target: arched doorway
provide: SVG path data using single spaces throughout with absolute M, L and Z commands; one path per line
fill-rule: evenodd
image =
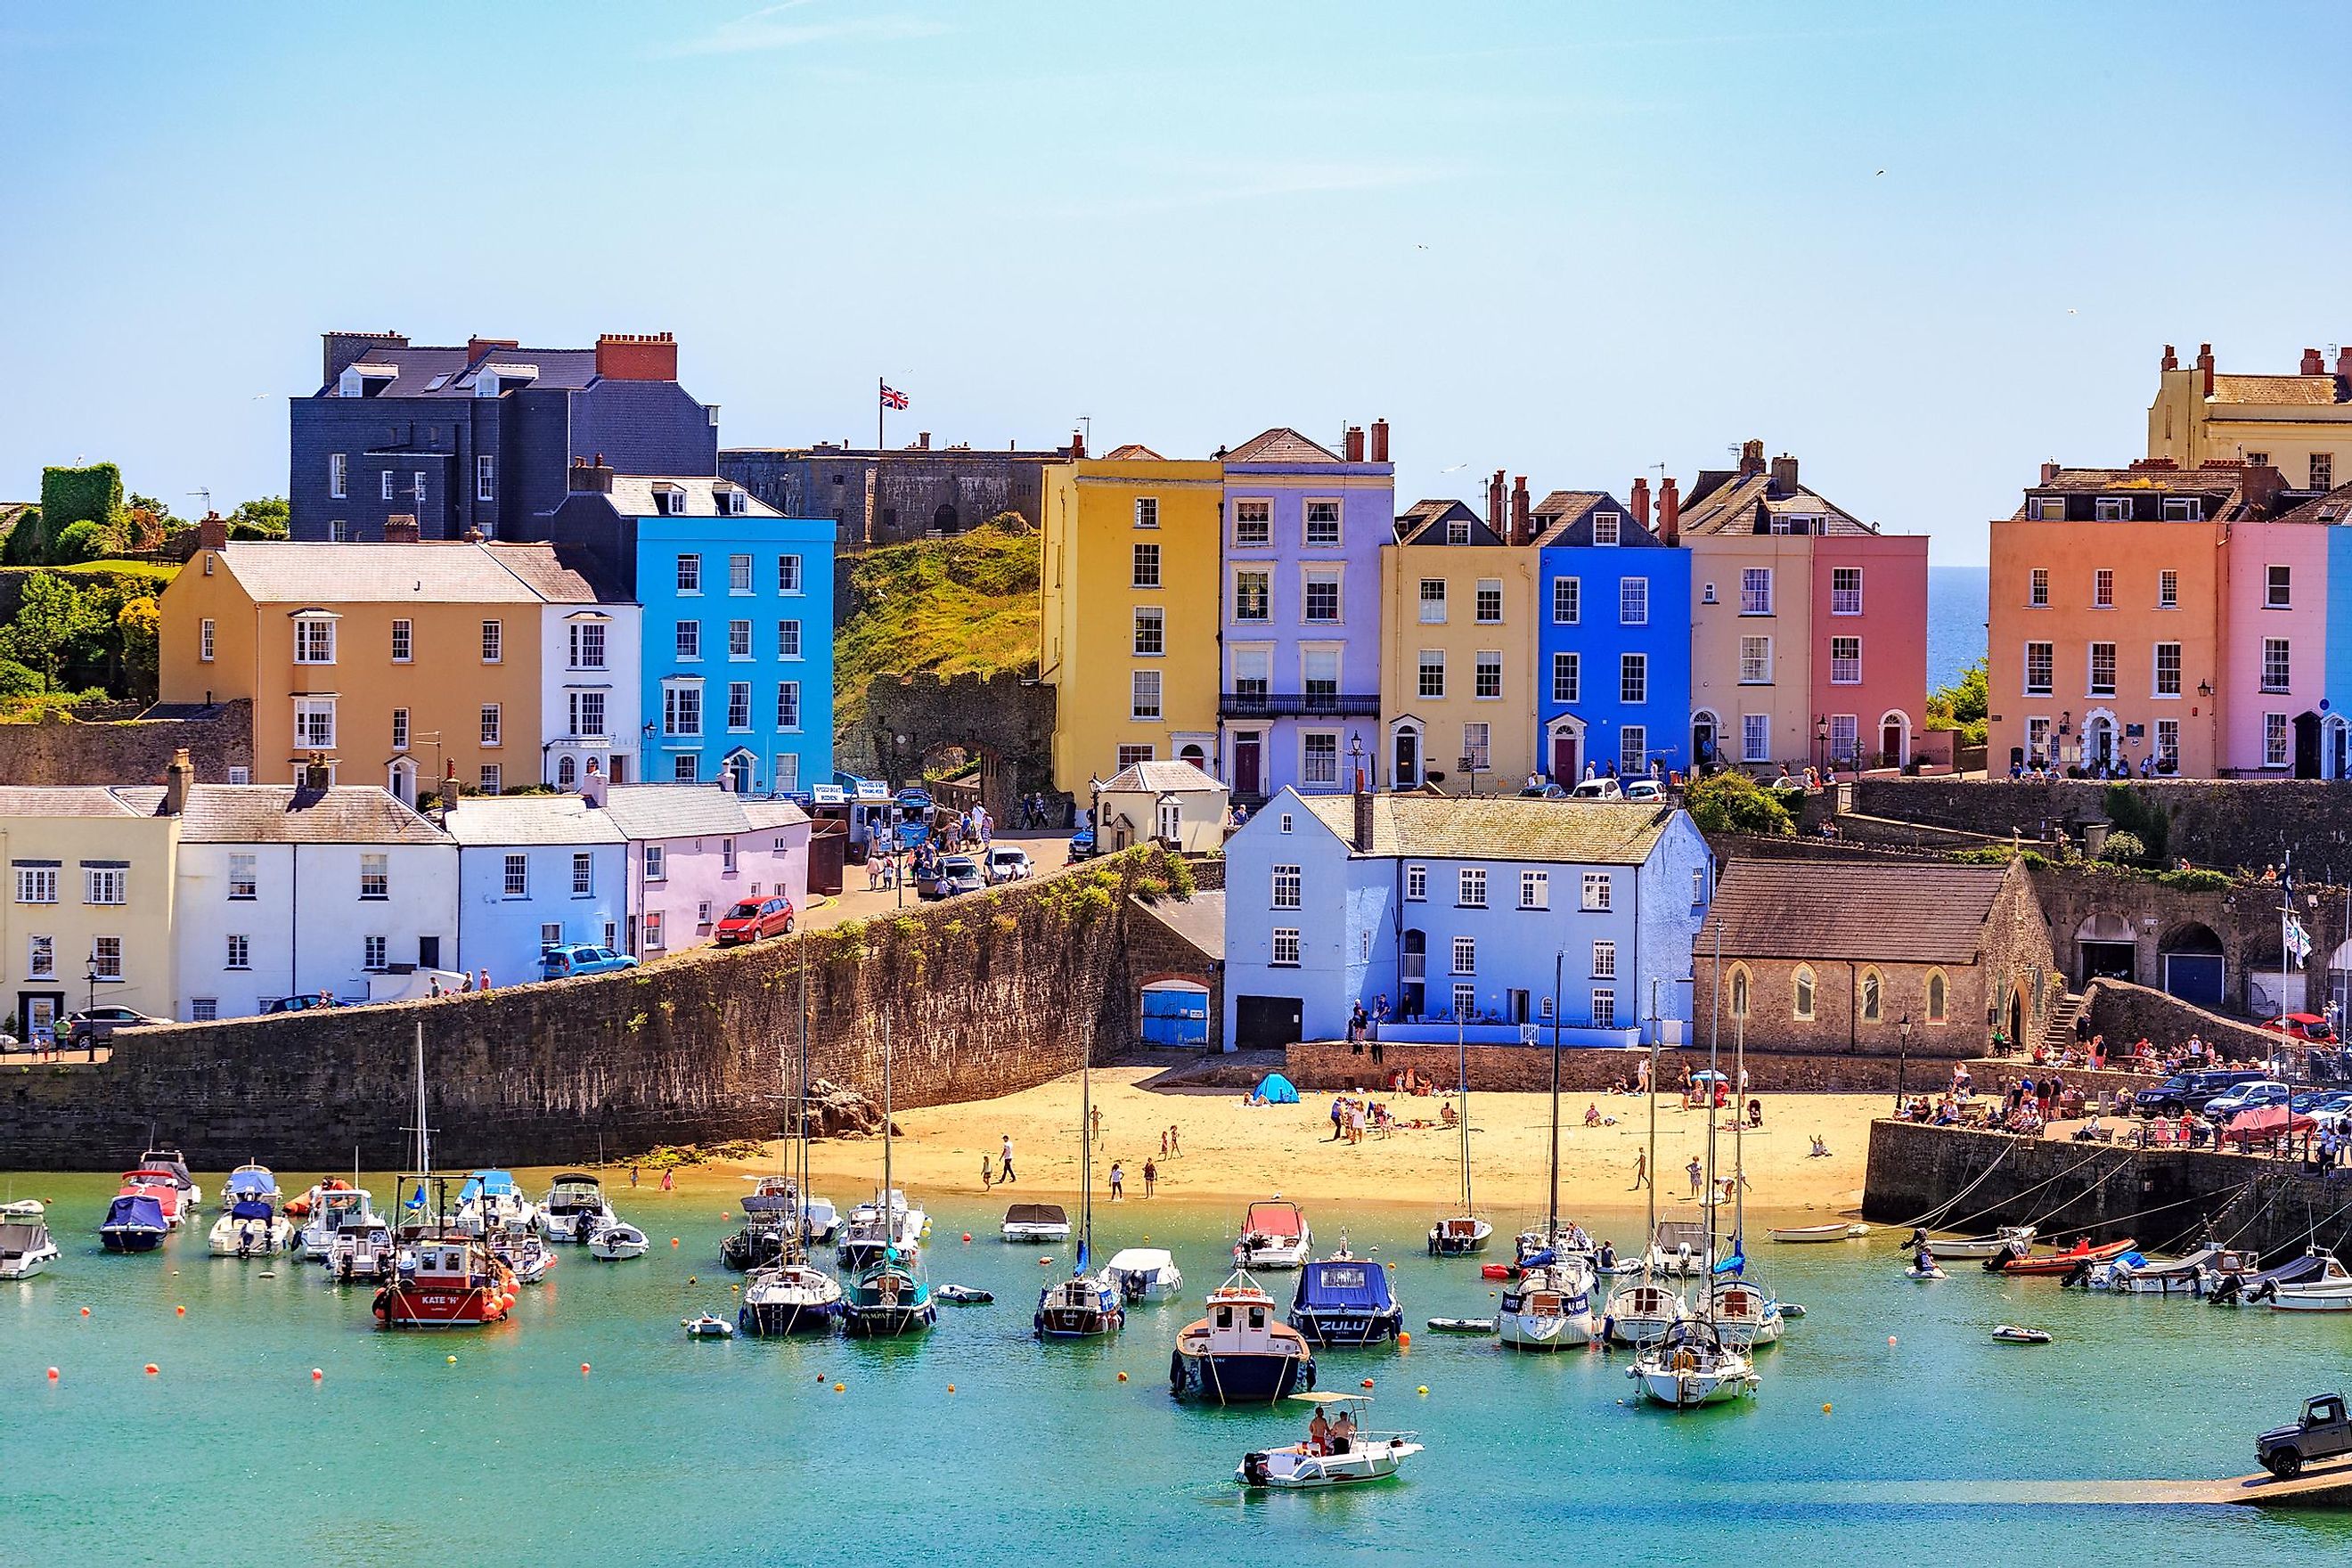
M 2162 990 L 2196 1005 L 2216 1009 L 2221 1005 L 2226 985 L 2226 966 L 2222 943 L 2210 928 L 2193 921 L 2167 931 L 2158 943 L 2158 977 Z
M 1565 716 L 1552 721 L 1548 737 L 1547 754 L 1553 781 L 1563 787 L 1571 789 L 1579 782 L 1585 757 L 1585 728 L 1581 721 Z
M 1695 767 L 1711 767 L 1717 762 L 1717 750 L 1719 720 L 1712 710 L 1701 710 L 1694 715 L 1692 726 L 1692 758 Z
M 2095 978 L 2110 977 L 2128 982 L 2136 980 L 2137 936 L 2130 921 L 2123 916 L 2102 912 L 2084 918 L 2075 930 L 2079 983 L 2086 986 Z
M 2010 987 L 2006 1034 L 2012 1048 L 2023 1048 L 2026 1016 L 2021 988 L 2012 983 Z
M 2323 731 L 2321 777 L 2341 781 L 2352 775 L 2352 723 L 2340 714 L 2331 714 L 2326 721 Z
M 935 510 L 931 525 L 934 533 L 950 534 L 958 531 L 959 516 L 956 507 L 950 503 L 942 503 Z
M 569 792 L 576 787 L 578 775 L 576 758 L 568 752 L 558 757 L 555 783 L 560 789 Z
M 1911 727 L 1907 714 L 1900 710 L 1887 710 L 1879 721 L 1880 765 L 1899 770 L 1909 763 Z
M 389 792 L 404 805 L 414 809 L 416 804 L 418 769 L 414 759 L 404 756 L 394 760 L 388 767 L 386 786 Z
M 1204 772 L 1208 772 L 1208 759 L 1205 748 L 1198 742 L 1188 742 L 1179 749 L 1177 759 Z
M 2082 725 L 2082 765 L 2086 769 L 2095 772 L 2118 761 L 2116 721 L 2112 713 L 2099 709 L 2086 715 Z
M 2317 712 L 2307 710 L 2295 716 L 2293 721 L 2294 751 L 2293 754 L 2294 776 L 2300 779 L 2316 779 L 2322 777 L 2322 721 Z
M 752 792 L 756 780 L 755 761 L 748 751 L 739 749 L 728 754 L 722 763 L 730 789 L 740 796 L 749 796 Z
M 1417 787 L 1423 783 L 1423 753 L 1422 727 L 1417 720 L 1401 719 L 1391 726 L 1391 784 L 1395 789 L 1410 789 Z

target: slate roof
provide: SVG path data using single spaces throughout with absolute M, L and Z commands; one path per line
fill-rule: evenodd
M 1676 813 L 1674 806 L 1532 800 L 1511 797 L 1454 798 L 1381 794 L 1371 796 L 1373 826 L 1371 856 L 1636 865 L 1645 861 Z M 1353 843 L 1354 797 L 1344 795 L 1298 796 L 1309 813 L 1342 839 Z
M 1776 512 L 1823 517 L 1825 524 L 1819 531 L 1832 535 L 1875 535 L 1880 530 L 1843 510 L 1804 485 L 1784 490 L 1768 472 L 1749 474 L 1708 469 L 1701 473 L 1691 498 L 1684 502 L 1678 517 L 1682 535 L 1768 533 L 1770 515 Z
M 576 543 L 541 544 L 494 542 L 485 544 L 498 561 L 545 601 L 553 604 L 634 603 L 631 595 L 614 579 L 592 550 Z
M 1653 531 L 1638 521 L 1630 509 L 1607 491 L 1554 490 L 1530 510 L 1538 546 L 1580 547 L 1595 545 L 1595 515 L 1611 510 L 1618 513 L 1619 548 L 1657 547 L 1663 543 Z
M 750 828 L 756 830 L 804 824 L 810 820 L 806 813 L 795 803 L 786 800 L 744 800 L 740 803 Z
M 2347 483 L 2304 501 L 2275 518 L 2276 521 L 2315 524 L 2342 524 L 2352 520 L 2352 483 Z
M 1210 961 L 1223 962 L 1225 952 L 1224 933 L 1226 897 L 1223 889 L 1199 889 L 1188 900 L 1164 898 L 1153 902 L 1132 897 L 1134 906 L 1156 921 Z
M 329 843 L 404 845 L 444 844 L 451 841 L 440 829 L 379 786 L 339 785 L 321 791 L 284 784 L 197 784 L 191 786 L 182 818 L 181 838 L 185 843 Z M 141 816 L 160 816 L 164 790 L 147 786 L 116 791 Z
M 478 363 L 469 363 L 466 345 L 395 347 L 382 345 L 370 348 L 352 363 L 358 367 L 393 367 L 399 373 L 376 397 L 419 397 L 455 398 L 474 396 L 478 374 L 483 366 L 530 365 L 538 371 L 533 388 L 579 389 L 597 380 L 595 348 L 572 349 L 499 348 L 488 351 Z M 339 379 L 321 387 L 320 396 L 340 397 Z M 426 391 L 436 376 L 446 377 L 440 385 Z
M 740 835 L 752 830 L 742 802 L 732 793 L 715 784 L 629 784 L 607 786 L 604 810 L 627 838 L 634 841 L 687 837 Z
M 1162 759 L 1139 762 L 1118 773 L 1101 787 L 1104 794 L 1224 792 L 1227 786 L 1192 763 L 1179 760 Z
M 1889 864 L 1741 859 L 1731 862 L 1718 882 L 1714 902 L 1694 946 L 1699 955 L 1713 953 L 1718 931 L 1726 957 L 1958 964 L 1975 963 L 1983 947 L 1985 928 L 2010 868 L 1929 862 Z
M 461 797 L 444 820 L 444 830 L 461 846 L 525 846 L 584 844 L 621 844 L 626 839 L 608 816 L 589 806 L 580 795 L 556 795 L 506 797 Z
M 1449 546 L 1448 525 L 1456 520 L 1470 523 L 1469 546 L 1501 546 L 1507 542 L 1470 506 L 1459 500 L 1424 500 L 1408 508 L 1397 520 L 1393 529 L 1399 544 Z
M 1339 464 L 1341 458 L 1290 427 L 1276 427 L 1265 431 L 1223 454 L 1226 461 L 1236 463 L 1264 463 L 1274 464 L 1320 463 Z
M 2273 405 L 2330 405 L 2346 401 L 2346 390 L 2332 374 L 2216 374 L 2208 402 Z
M 138 810 L 120 798 L 120 792 L 102 786 L 40 786 L 0 785 L 0 818 L 79 817 L 127 816 L 140 815 Z
M 625 517 L 648 517 L 666 515 L 710 518 L 723 515 L 756 518 L 782 518 L 784 514 L 728 479 L 714 476 L 656 476 L 615 475 L 609 499 L 615 510 Z M 656 487 L 683 490 L 688 498 L 684 513 L 657 514 L 653 496 Z M 725 490 L 743 491 L 746 500 L 743 513 L 722 513 L 713 492 Z
M 534 584 L 542 581 L 563 595 L 553 602 L 596 602 L 596 590 L 545 544 L 468 544 L 457 542 L 230 542 L 218 552 L 224 563 L 257 605 L 328 605 L 337 603 L 541 603 L 544 595 Z

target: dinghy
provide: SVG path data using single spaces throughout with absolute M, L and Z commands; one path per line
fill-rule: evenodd
M 1493 1333 L 1496 1327 L 1496 1320 L 1488 1319 L 1449 1317 L 1433 1317 L 1426 1320 L 1426 1326 L 1431 1331 L 1456 1333 Z
M 2046 1331 L 2013 1325 L 2005 1324 L 1996 1327 L 1991 1332 L 1991 1338 L 2003 1342 L 2023 1344 L 2047 1344 L 2053 1342 L 2053 1336 Z
M 1337 1405 L 1345 1413 L 1346 1435 L 1247 1453 L 1236 1468 L 1235 1479 L 1243 1487 L 1281 1489 L 1315 1489 L 1354 1485 L 1393 1478 L 1403 1461 L 1424 1449 L 1414 1432 L 1374 1432 L 1357 1425 L 1357 1414 L 1367 1409 L 1371 1399 L 1366 1394 L 1294 1394 L 1290 1399 L 1321 1407 Z
M 1841 1222 L 1816 1226 L 1770 1228 L 1769 1235 L 1775 1243 L 1802 1244 L 1825 1243 L 1862 1238 L 1869 1235 L 1869 1226 L 1861 1224 Z
M 626 1222 L 617 1222 L 595 1232 L 587 1243 L 587 1249 L 592 1258 L 603 1261 L 617 1261 L 641 1258 L 648 1250 L 649 1241 L 644 1231 Z
M 699 1339 L 731 1339 L 736 1333 L 735 1325 L 723 1319 L 706 1313 L 695 1318 L 682 1320 L 682 1325 L 688 1336 Z
M 993 1303 L 994 1298 L 992 1292 L 981 1289 L 956 1284 L 950 1284 L 939 1288 L 937 1294 L 942 1300 L 953 1304 L 968 1306 Z

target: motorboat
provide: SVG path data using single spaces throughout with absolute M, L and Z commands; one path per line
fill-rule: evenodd
M 1311 1254 L 1311 1230 L 1298 1205 L 1278 1199 L 1250 1204 L 1246 1209 L 1244 1226 L 1232 1251 L 1236 1269 L 1245 1271 L 1254 1268 L 1286 1269 L 1300 1268 Z
M 347 1218 L 354 1217 L 381 1226 L 382 1222 L 373 1211 L 372 1193 L 337 1180 L 323 1184 L 287 1205 L 289 1215 L 302 1219 L 298 1239 L 305 1259 L 319 1262 L 328 1258 L 339 1230 Z
M 480 1235 L 495 1228 L 515 1229 L 531 1226 L 537 1218 L 537 1208 L 526 1196 L 513 1175 L 506 1170 L 480 1170 L 471 1173 L 458 1193 L 455 1225 Z
M 2078 1237 L 2072 1247 L 2063 1252 L 2036 1255 L 2031 1253 L 2023 1243 L 2015 1243 L 2008 1253 L 1989 1257 L 1983 1265 L 1987 1271 L 2023 1277 L 2063 1276 L 2111 1260 L 2131 1250 L 2135 1241 L 2127 1237 L 2095 1247 L 2086 1237 Z
M 0 1203 L 0 1223 L 43 1221 L 46 1214 L 46 1205 L 38 1199 L 24 1199 Z
M 917 1258 L 930 1224 L 923 1210 L 910 1205 L 903 1190 L 888 1188 L 886 1200 L 882 1195 L 856 1205 L 840 1232 L 835 1254 L 842 1268 L 857 1271 L 884 1259 L 887 1253 L 896 1252 L 903 1262 Z
M 2050 1344 L 2054 1338 L 2048 1331 L 2003 1323 L 1992 1330 L 1990 1337 L 2000 1342 L 2021 1344 Z
M 688 1338 L 730 1340 L 737 1331 L 736 1325 L 708 1312 L 698 1317 L 682 1320 L 682 1326 Z
M 1110 1282 L 1106 1270 L 1090 1274 L 1080 1272 L 1045 1287 L 1033 1320 L 1034 1331 L 1040 1339 L 1089 1338 L 1100 1337 L 1118 1331 L 1125 1323 L 1124 1300 L 1118 1287 Z
M 827 1271 L 807 1261 L 781 1261 L 754 1269 L 743 1286 L 736 1321 L 742 1331 L 759 1338 L 828 1332 L 842 1311 L 844 1294 L 840 1283 Z
M 512 1271 L 519 1284 L 531 1284 L 544 1279 L 558 1261 L 552 1248 L 533 1226 L 495 1228 L 486 1235 L 492 1253 Z
M 1133 1302 L 1173 1297 L 1181 1292 L 1182 1276 L 1170 1251 L 1157 1248 L 1125 1248 L 1113 1255 L 1104 1272 L 1127 1300 Z
M 333 1224 L 322 1258 L 336 1283 L 388 1280 L 394 1269 L 397 1248 L 389 1226 L 374 1212 L 367 1192 L 354 1190 L 349 1193 L 331 1194 L 323 1213 Z M 333 1199 L 352 1199 L 356 1202 L 337 1202 Z
M 2308 1248 L 2300 1256 L 2278 1267 L 2239 1273 L 2221 1272 L 2205 1297 L 2209 1305 L 2220 1307 L 2265 1306 L 2279 1287 L 2315 1279 L 2322 1276 L 2330 1255 L 2323 1249 Z
M 1357 1415 L 1370 1407 L 1370 1395 L 1307 1393 L 1291 1395 L 1291 1399 L 1322 1409 L 1337 1406 L 1345 1413 L 1345 1434 L 1319 1440 L 1313 1437 L 1290 1446 L 1248 1452 L 1236 1468 L 1235 1479 L 1243 1487 L 1279 1489 L 1317 1489 L 1354 1485 L 1393 1478 L 1403 1462 L 1424 1449 L 1415 1431 L 1374 1431 L 1358 1424 Z
M 1745 1278 L 1717 1276 L 1711 1284 L 1712 1319 L 1721 1340 L 1728 1346 L 1751 1348 L 1779 1342 L 1786 1329 L 1780 1304 L 1769 1292 Z
M 598 1231 L 618 1222 L 597 1176 L 583 1172 L 565 1172 L 555 1176 L 546 1197 L 540 1202 L 538 1220 L 541 1233 L 549 1241 L 585 1244 Z
M 223 1202 L 226 1206 L 242 1199 L 259 1199 L 278 1205 L 282 1196 L 278 1181 L 269 1169 L 256 1163 L 247 1163 L 232 1172 L 224 1185 Z
M 1326 1258 L 1310 1261 L 1302 1267 L 1287 1318 L 1288 1324 L 1314 1344 L 1324 1346 L 1363 1346 L 1393 1341 L 1402 1330 L 1403 1313 L 1391 1289 L 1387 1269 L 1377 1261 L 1357 1258 L 1347 1249 L 1344 1239 L 1339 1251 Z
M 1485 1218 L 1474 1215 L 1443 1217 L 1432 1226 L 1427 1236 L 1428 1253 L 1433 1257 L 1469 1256 L 1485 1251 L 1491 1238 L 1494 1226 Z
M 178 1183 L 167 1170 L 159 1167 L 143 1166 L 123 1173 L 119 1193 L 142 1193 L 155 1199 L 168 1229 L 178 1230 L 191 1211 L 191 1200 L 186 1196 L 190 1188 Z
M 2163 1261 L 2149 1259 L 2136 1252 L 2128 1252 L 2091 1269 L 2086 1282 L 2091 1289 L 2131 1294 L 2203 1295 L 2210 1279 L 2220 1272 L 2219 1265 L 2225 1249 L 2210 1243 L 2178 1258 Z M 2238 1265 L 2235 1272 L 2244 1272 L 2244 1254 L 2231 1253 Z
M 377 1291 L 372 1308 L 380 1326 L 389 1330 L 474 1328 L 491 1325 L 508 1317 L 516 1299 L 517 1281 L 511 1270 L 496 1258 L 482 1237 L 437 1226 L 401 1244 L 393 1279 Z
M 1496 1319 L 1451 1317 L 1433 1317 L 1425 1321 L 1430 1331 L 1465 1334 L 1486 1334 L 1496 1332 L 1497 1328 Z
M 2000 1226 L 1993 1236 L 1978 1237 L 1937 1237 L 1931 1243 L 1939 1258 L 1980 1260 L 2024 1249 L 2035 1235 L 2033 1226 Z M 1914 1247 L 1930 1241 L 1924 1230 L 1915 1230 L 1909 1244 Z
M 1622 1345 L 1640 1345 L 1662 1339 L 1670 1329 L 1689 1316 L 1684 1298 L 1670 1285 L 1644 1274 L 1620 1282 L 1608 1297 L 1603 1313 L 1608 1340 Z
M 1515 1350 L 1543 1352 L 1589 1348 L 1600 1329 L 1591 1305 L 1594 1279 L 1587 1263 L 1578 1256 L 1538 1251 L 1523 1260 L 1521 1276 L 1503 1291 L 1495 1324 L 1500 1344 Z
M 992 1304 L 995 1299 L 993 1293 L 982 1289 L 957 1284 L 949 1284 L 938 1288 L 936 1293 L 940 1300 L 960 1306 L 968 1306 Z
M 1828 1224 L 1801 1226 L 1774 1227 L 1769 1230 L 1769 1238 L 1776 1243 L 1795 1244 L 1813 1244 L 1837 1242 L 1865 1237 L 1871 1231 L 1866 1224 L 1836 1222 Z
M 1170 1363 L 1171 1392 L 1179 1399 L 1200 1399 L 1221 1404 L 1265 1403 L 1314 1388 L 1315 1366 L 1312 1350 L 1304 1334 L 1277 1320 L 1274 1301 L 1245 1271 L 1237 1270 L 1208 1296 L 1208 1314 L 1180 1331 Z
M 619 1261 L 641 1258 L 649 1248 L 649 1239 L 640 1228 L 625 1222 L 616 1222 L 596 1232 L 586 1245 L 590 1257 L 601 1261 Z
M 111 1202 L 107 1216 L 99 1228 L 105 1249 L 117 1252 L 148 1252 L 159 1247 L 171 1229 L 158 1195 L 151 1190 L 132 1186 L 119 1194 Z
M 1723 1342 L 1712 1324 L 1701 1320 L 1675 1324 L 1662 1340 L 1641 1350 L 1627 1373 L 1645 1399 L 1677 1409 L 1694 1408 L 1752 1395 L 1761 1384 L 1747 1351 Z
M 1072 1232 L 1066 1211 L 1059 1205 L 1019 1203 L 1010 1205 L 1003 1217 L 1000 1228 L 1002 1239 L 1009 1243 L 1034 1244 L 1066 1241 Z
M 44 1219 L 37 1215 L 31 1218 L 0 1218 L 0 1281 L 26 1279 L 41 1272 L 62 1254 L 52 1238 Z
M 2320 1269 L 2294 1282 L 2274 1286 L 2268 1303 L 2273 1310 L 2296 1311 L 2352 1311 L 2352 1275 L 2332 1252 L 2319 1251 Z
M 177 1147 L 157 1143 L 142 1154 L 139 1163 L 140 1168 L 162 1172 L 168 1175 L 181 1194 L 184 1206 L 192 1209 L 202 1205 L 202 1188 L 193 1178 L 184 1156 Z
M 799 1215 L 799 1239 L 813 1243 L 827 1238 L 838 1224 L 831 1203 L 824 1199 L 801 1200 L 793 1179 L 787 1176 L 761 1177 L 758 1187 L 742 1203 L 746 1225 L 721 1242 L 720 1256 L 723 1267 L 741 1272 L 776 1261 L 784 1253 L 786 1237 Z M 817 1235 L 811 1211 L 821 1206 L 825 1218 L 824 1236 Z
M 841 1321 L 844 1331 L 858 1337 L 876 1338 L 900 1337 L 927 1331 L 937 1323 L 938 1312 L 929 1287 L 909 1262 L 886 1258 L 864 1269 L 841 1297 Z
M 1645 1261 L 1651 1273 L 1685 1277 L 1706 1274 L 1709 1226 L 1706 1221 L 1665 1220 L 1657 1223 Z
M 247 1258 L 258 1255 L 275 1255 L 294 1246 L 294 1227 L 268 1196 L 236 1196 L 208 1232 L 209 1253 L 216 1257 Z

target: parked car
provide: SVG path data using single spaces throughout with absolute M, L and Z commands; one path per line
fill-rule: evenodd
M 2341 1393 L 2308 1397 L 2298 1423 L 2263 1433 L 2256 1439 L 2257 1462 L 2281 1480 L 2294 1478 L 2309 1462 L 2352 1451 L 2352 1417 L 2347 1417 L 2347 1404 Z
M 1547 780 L 1523 786 L 1519 792 L 1519 799 L 1561 800 L 1568 798 L 1570 793 L 1556 783 Z
M 934 877 L 921 887 L 924 896 L 935 899 L 946 899 L 963 892 L 982 890 L 987 886 L 986 877 L 978 860 L 971 856 L 960 854 L 943 857 Z
M 2134 1098 L 2134 1109 L 2138 1115 L 2177 1117 L 2188 1111 L 2202 1112 L 2212 1100 L 2242 1083 L 2263 1081 L 2264 1074 L 2248 1069 L 2203 1069 L 2177 1073 L 2158 1087 L 2138 1090 Z
M 613 972 L 638 967 L 638 959 L 599 945 L 551 945 L 541 952 L 541 979 L 557 979 Z
M 1621 802 L 1625 799 L 1624 790 L 1615 778 L 1603 776 L 1586 780 L 1579 784 L 1571 793 L 1571 798 L 1580 801 Z
M 754 942 L 774 936 L 790 934 L 794 930 L 795 910 L 788 897 L 778 895 L 761 900 L 746 900 L 734 904 L 714 928 L 713 945 L 721 947 Z
M 2318 1044 L 2330 1045 L 2337 1043 L 2337 1037 L 2332 1026 L 2324 1016 L 2308 1013 L 2291 1013 L 2270 1018 L 2262 1024 L 2261 1027 L 2294 1038 Z
M 146 1015 L 127 1006 L 109 1005 L 74 1013 L 69 1016 L 67 1041 L 68 1049 L 85 1049 L 106 1041 L 119 1029 L 164 1024 L 172 1021 Z
M 986 879 L 992 884 L 1029 879 L 1034 869 L 1030 858 L 1024 849 L 1013 846 L 994 846 L 988 850 L 985 865 Z
M 2203 1114 L 2218 1124 L 2242 1112 L 2271 1106 L 2287 1106 L 2291 1099 L 2291 1091 L 2286 1084 L 2275 1080 L 2259 1079 L 2242 1083 L 2211 1099 L 2203 1109 Z
M 261 1014 L 266 1016 L 305 1011 L 334 1005 L 322 993 L 308 993 L 274 999 L 263 1005 Z
M 2352 1093 L 2323 1091 L 2315 1091 L 2296 1096 L 2294 1105 L 2296 1111 L 2311 1115 L 2319 1130 L 2334 1130 L 2340 1134 L 2352 1130 Z
M 1662 785 L 1654 779 L 1640 778 L 1625 782 L 1622 786 L 1624 799 L 1628 802 L 1655 804 L 1663 803 L 1666 797 Z
M 1068 860 L 1074 862 L 1092 858 L 1097 853 L 1094 828 L 1085 827 L 1076 831 L 1069 841 L 1066 857 Z

